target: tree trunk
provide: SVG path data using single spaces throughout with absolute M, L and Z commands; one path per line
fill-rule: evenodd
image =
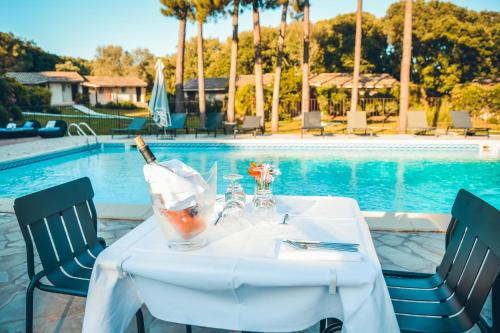
M 178 45 L 176 62 L 175 95 L 175 112 L 185 112 L 184 103 L 183 79 L 184 71 L 184 64 L 185 44 L 186 18 L 182 18 L 180 21 L 180 25 L 178 39 Z
M 399 127 L 400 133 L 405 133 L 407 129 L 407 115 L 409 104 L 409 99 L 410 91 L 409 93 L 410 76 L 411 58 L 412 36 L 412 0 L 406 0 L 405 3 L 404 29 L 403 42 L 403 50 L 401 63 L 400 82 L 400 111 L 399 115 L 400 125 Z
M 271 126 L 272 132 L 278 132 L 279 122 L 279 98 L 280 82 L 282 61 L 284 44 L 285 33 L 286 29 L 286 23 L 288 4 L 288 0 L 286 0 L 283 4 L 281 20 L 280 31 L 278 42 L 278 47 L 277 60 L 274 79 L 274 83 L 272 105 L 272 121 Z
M 206 116 L 205 93 L 205 83 L 204 72 L 203 49 L 203 22 L 198 20 L 198 25 L 197 46 L 198 68 L 198 91 L 199 101 L 200 121 L 202 126 L 206 125 L 205 124 Z
M 234 0 L 234 6 L 232 18 L 233 32 L 232 42 L 231 47 L 231 58 L 230 71 L 229 82 L 228 101 L 227 122 L 234 122 L 235 118 L 235 99 L 236 87 L 237 65 L 238 39 L 238 24 L 239 4 L 239 0 Z
M 351 94 L 351 111 L 357 111 L 358 101 L 358 97 L 359 79 L 360 73 L 361 51 L 362 25 L 362 0 L 358 0 L 358 6 L 356 14 L 356 24 L 355 43 L 354 66 L 352 87 Z
M 302 66 L 303 71 L 302 76 L 302 113 L 310 111 L 310 98 L 309 75 L 309 30 L 310 26 L 309 17 L 309 0 L 304 0 L 304 5 L 303 12 L 304 16 L 303 21 L 303 28 L 304 32 L 303 39 L 303 62 Z
M 253 10 L 254 46 L 255 50 L 254 63 L 255 80 L 256 98 L 256 115 L 261 117 L 261 126 L 264 126 L 265 122 L 264 104 L 263 81 L 262 65 L 261 46 L 260 30 L 259 13 L 259 9 L 258 0 L 253 0 Z

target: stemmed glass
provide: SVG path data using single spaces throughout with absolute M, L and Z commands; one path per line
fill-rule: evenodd
M 242 186 L 237 182 L 244 177 L 238 174 L 228 174 L 223 176 L 224 179 L 230 181 L 225 194 L 225 204 L 223 212 L 223 217 L 229 216 L 238 215 L 242 212 L 245 206 L 246 196 Z

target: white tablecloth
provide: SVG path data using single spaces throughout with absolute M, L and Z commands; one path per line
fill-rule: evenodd
M 196 251 L 176 252 L 168 248 L 153 217 L 144 222 L 105 250 L 98 257 L 92 274 L 86 306 L 83 332 L 123 332 L 140 306 L 145 303 L 152 315 L 161 320 L 223 329 L 268 332 L 285 332 L 302 330 L 327 317 L 335 317 L 344 321 L 343 332 L 400 332 L 368 228 L 355 200 L 337 197 L 278 197 L 278 213 L 290 213 L 289 225 L 270 224 L 250 226 L 243 230 L 231 232 L 222 224 L 211 228 L 209 245 Z M 361 260 L 279 260 L 277 250 L 280 238 L 292 238 L 354 242 L 360 242 Z

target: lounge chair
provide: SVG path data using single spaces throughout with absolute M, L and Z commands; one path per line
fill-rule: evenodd
M 253 136 L 255 137 L 258 130 L 260 130 L 263 135 L 265 130 L 263 126 L 261 126 L 261 121 L 262 117 L 258 116 L 245 116 L 245 117 L 241 126 L 237 128 L 234 129 L 234 138 L 236 138 L 237 133 L 252 132 L 253 132 Z
M 493 288 L 493 327 L 498 327 L 500 320 L 499 302 L 500 280 L 500 211 L 474 195 L 462 189 L 458 193 L 452 208 L 452 217 L 448 228 L 446 250 L 441 263 L 434 274 L 406 272 L 383 271 L 401 330 L 415 332 L 465 332 L 478 323 L 481 328 L 489 328 L 481 331 L 492 331 L 488 324 L 481 317 L 481 311 L 489 293 Z
M 43 138 L 53 138 L 62 137 L 66 134 L 67 130 L 68 127 L 66 122 L 62 120 L 57 120 L 53 121 L 48 121 L 45 127 L 43 128 L 38 129 L 38 135 Z
M 437 135 L 435 127 L 431 127 L 428 125 L 426 113 L 425 111 L 411 111 L 413 112 L 408 112 L 408 122 L 407 129 L 415 131 L 414 133 L 418 135 L 419 134 L 425 134 L 428 132 L 434 132 L 435 135 Z
M 303 114 L 304 120 L 303 125 L 301 129 L 301 138 L 303 137 L 304 131 L 305 130 L 319 129 L 320 131 L 321 136 L 323 136 L 324 132 L 324 126 L 322 126 L 321 121 L 321 112 L 317 111 L 312 112 L 311 110 L 311 112 L 307 112 Z
M 469 112 L 465 111 L 451 111 L 452 125 L 447 127 L 446 134 L 448 134 L 449 129 L 464 129 L 464 136 L 470 135 L 474 135 L 478 132 L 486 132 L 486 135 L 489 139 L 489 128 L 476 128 L 473 126 L 471 118 Z
M 208 136 L 212 130 L 214 133 L 214 137 L 216 137 L 217 131 L 221 129 L 225 132 L 223 133 L 226 134 L 226 130 L 223 122 L 224 118 L 224 113 L 208 113 L 206 118 L 206 122 L 204 127 L 198 128 L 195 129 L 195 139 L 197 136 L 199 131 L 200 132 L 206 132 Z
M 33 137 L 37 136 L 38 130 L 40 127 L 40 123 L 35 120 L 29 120 L 24 123 L 22 127 L 8 128 L 0 128 L 0 138 L 16 138 L 29 137 Z
M 83 297 L 87 297 L 92 268 L 99 253 L 103 251 L 106 246 L 104 239 L 97 237 L 97 217 L 93 199 L 94 194 L 89 178 L 81 178 L 76 180 L 15 199 L 14 208 L 22 235 L 25 241 L 27 256 L 27 271 L 30 282 L 27 288 L 26 297 L 26 324 L 25 331 L 29 333 L 33 332 L 33 299 L 35 288 L 47 292 Z M 144 333 L 144 328 L 143 316 L 140 308 L 136 314 L 138 332 Z M 34 248 L 35 246 L 41 262 L 41 269 L 36 270 Z
M 168 132 L 171 136 L 176 136 L 177 132 L 177 130 L 185 130 L 186 134 L 189 134 L 189 130 L 186 123 L 187 117 L 186 113 L 172 113 L 171 115 L 170 113 L 171 124 L 169 127 L 163 128 L 159 128 L 157 135 L 163 134 Z
M 112 138 L 114 137 L 115 133 L 118 134 L 127 134 L 127 137 L 130 137 L 131 134 L 135 134 L 141 131 L 142 131 L 143 128 L 147 121 L 147 119 L 143 118 L 134 118 L 131 122 L 127 128 L 121 129 L 111 129 L 112 134 Z
M 355 133 L 356 130 L 358 130 L 364 131 L 365 136 L 368 132 L 369 132 L 371 136 L 373 135 L 373 131 L 372 129 L 368 127 L 367 122 L 366 112 L 362 111 L 350 111 L 348 112 L 347 113 L 347 129 L 348 133 Z

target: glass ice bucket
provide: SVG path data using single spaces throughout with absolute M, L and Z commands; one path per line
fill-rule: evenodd
M 160 189 L 165 186 L 170 186 L 166 183 L 160 184 L 155 184 L 148 182 L 152 205 L 156 220 L 160 227 L 169 247 L 176 250 L 193 250 L 204 246 L 208 243 L 206 236 L 208 227 L 214 216 L 214 211 L 217 189 L 217 164 L 214 164 L 209 172 L 202 175 L 208 185 L 208 189 L 202 193 L 194 196 L 175 209 L 168 209 L 165 207 L 162 195 L 153 189 Z

